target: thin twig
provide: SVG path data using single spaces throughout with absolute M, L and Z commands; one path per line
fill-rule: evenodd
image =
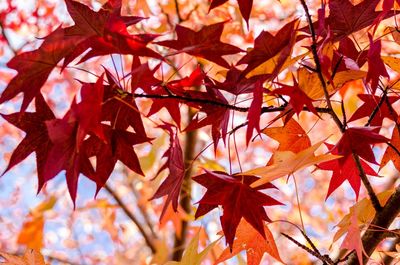
M 326 264 L 334 265 L 334 263 L 329 257 L 319 254 L 321 253 L 316 252 L 313 250 L 302 244 L 290 236 L 282 232 L 281 234 L 285 237 L 291 241 L 299 247 L 306 251 L 310 254 L 317 258 Z

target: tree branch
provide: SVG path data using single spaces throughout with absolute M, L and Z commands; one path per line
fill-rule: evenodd
M 364 256 L 363 259 L 363 263 L 367 262 L 369 256 L 373 253 L 375 249 L 378 245 L 385 237 L 385 233 L 382 232 L 382 230 L 377 230 L 376 227 L 380 227 L 382 229 L 387 229 L 400 212 L 400 184 L 396 189 L 395 193 L 391 196 L 381 211 L 376 213 L 374 218 L 369 226 L 367 230 L 362 237 L 362 241 L 364 250 L 368 257 Z M 350 255 L 347 265 L 357 265 L 358 263 L 357 255 L 354 253 Z
M 185 174 L 180 194 L 181 199 L 180 204 L 184 211 L 189 215 L 191 211 L 191 201 L 192 179 L 191 181 L 192 169 L 191 165 L 195 155 L 195 150 L 197 139 L 197 135 L 196 130 L 186 132 L 185 143 L 184 155 L 185 167 Z M 187 233 L 189 224 L 187 220 L 182 220 L 181 223 L 182 226 L 180 235 L 175 237 L 174 246 L 174 250 L 172 258 L 175 262 L 181 260 L 182 256 L 184 250 L 187 237 Z M 193 111 L 188 106 L 188 121 L 191 121 L 194 115 Z
M 322 86 L 326 102 L 328 107 L 331 111 L 331 115 L 335 122 L 343 133 L 345 129 L 342 123 L 334 111 L 330 100 L 330 96 L 328 91 L 327 89 L 327 85 L 322 74 L 320 61 L 318 56 L 316 35 L 311 16 L 307 5 L 304 0 L 300 0 L 302 6 L 305 12 L 307 19 L 309 27 L 312 40 L 312 43 L 311 48 L 316 68 L 315 71 L 317 74 Z
M 353 152 L 353 158 L 356 163 L 357 168 L 359 172 L 359 175 L 366 189 L 371 200 L 371 202 L 376 212 L 380 212 L 382 209 L 382 207 L 377 196 L 372 187 L 361 164 L 361 162 L 358 155 Z
M 154 253 L 156 252 L 156 248 L 154 244 L 143 227 L 141 223 L 136 217 L 127 207 L 120 197 L 119 196 L 110 186 L 106 184 L 105 188 L 108 192 L 113 198 L 132 222 L 134 222 L 140 232 L 144 238 L 147 245 L 151 250 L 153 254 Z

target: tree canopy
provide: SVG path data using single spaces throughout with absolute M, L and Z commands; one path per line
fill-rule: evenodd
M 387 263 L 399 261 L 398 245 L 400 237 L 396 219 L 400 211 L 400 188 L 398 181 L 400 166 L 400 120 L 399 116 L 400 32 L 398 25 L 399 0 L 258 1 L 247 0 L 176 0 L 172 1 L 130 0 L 79 1 L 71 0 L 34 1 L 25 5 L 17 1 L 7 0 L 0 7 L 1 75 L 0 82 L 1 142 L 3 150 L 1 188 L 5 191 L 1 201 L 0 227 L 5 233 L 0 239 L 0 252 L 5 264 L 172 264 L 281 264 L 363 264 L 369 262 Z

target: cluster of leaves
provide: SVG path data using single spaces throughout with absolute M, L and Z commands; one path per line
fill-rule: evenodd
M 265 225 L 271 221 L 264 207 L 283 204 L 263 191 L 278 190 L 271 182 L 316 164 L 316 170 L 333 171 L 326 194 L 326 199 L 347 180 L 358 199 L 363 182 L 377 216 L 390 206 L 390 199 L 381 204 L 366 175 L 379 176 L 372 164 L 384 166 L 391 160 L 400 171 L 399 119 L 395 104 L 399 100 L 397 82 L 389 74 L 386 64 L 395 72 L 399 71 L 398 58 L 382 56 L 382 40 L 373 36 L 381 22 L 395 15 L 394 1 L 384 0 L 382 11 L 376 11 L 380 0 L 366 0 L 354 5 L 349 1 L 332 0 L 318 10 L 318 20 L 313 22 L 305 1 L 300 1 L 308 20 L 304 25 L 298 18 L 288 22 L 274 34 L 263 30 L 254 40 L 253 48 L 246 50 L 220 40 L 227 21 L 204 26 L 198 31 L 176 24 L 173 39 L 156 34 L 132 32 L 143 17 L 121 15 L 121 0 L 108 0 L 97 12 L 84 4 L 71 0 L 65 0 L 68 12 L 74 22 L 72 26 L 57 28 L 48 35 L 37 49 L 16 55 L 6 66 L 18 72 L 10 81 L 0 97 L 0 104 L 10 101 L 23 92 L 23 97 L 20 112 L 1 115 L 8 122 L 25 132 L 25 137 L 12 154 L 5 173 L 32 153 L 36 154 L 38 182 L 38 192 L 50 180 L 64 170 L 70 196 L 75 204 L 79 176 L 83 175 L 96 183 L 96 194 L 105 186 L 118 161 L 139 175 L 144 175 L 135 149 L 137 145 L 150 144 L 154 139 L 149 136 L 145 120 L 165 108 L 171 118 L 168 122 L 163 121 L 155 125 L 169 134 L 169 147 L 163 156 L 167 160 L 157 173 L 167 169 L 169 173 L 151 199 L 166 197 L 161 215 L 162 219 L 170 205 L 177 212 L 187 168 L 179 137 L 180 133 L 188 133 L 211 126 L 211 138 L 216 153 L 221 139 L 226 146 L 226 140 L 240 128 L 246 127 L 246 145 L 250 145 L 255 131 L 278 141 L 279 145 L 267 165 L 237 173 L 207 170 L 191 179 L 208 189 L 198 203 L 195 218 L 200 217 L 219 207 L 224 211 L 219 220 L 229 248 L 216 261 L 222 262 L 244 249 L 256 248 L 256 253 L 247 251 L 249 264 L 259 264 L 265 251 L 281 262 L 271 231 Z M 68 110 L 62 118 L 56 117 L 41 91 L 49 76 L 60 63 L 62 72 L 73 62 L 81 64 L 95 57 L 112 54 L 127 55 L 130 59 L 130 72 L 119 78 L 104 66 L 94 82 L 79 81 L 80 95 L 74 98 Z M 158 78 L 156 73 L 167 67 L 173 67 L 170 58 L 184 54 L 199 58 L 224 70 L 226 79 L 222 80 L 199 64 L 187 76 L 165 81 Z M 340 138 L 333 144 L 324 139 L 312 145 L 310 138 L 295 118 L 305 113 L 317 121 L 327 119 L 340 130 Z M 347 119 L 344 101 L 350 89 L 348 83 L 360 82 L 361 92 L 357 95 L 363 104 Z M 363 259 L 361 241 L 354 241 L 360 227 L 348 225 L 348 237 L 342 247 L 356 252 L 360 263 Z M 192 264 L 188 255 L 199 255 L 198 265 L 215 242 L 198 254 L 196 236 L 185 253 L 180 264 Z M 311 249 L 285 234 L 287 238 L 327 264 L 335 264 L 331 258 L 320 253 L 305 234 Z M 253 1 L 238 1 L 239 9 L 248 26 Z M 361 30 L 368 35 L 368 44 L 362 49 L 350 37 Z M 389 144 L 379 163 L 371 147 L 384 143 Z M 181 113 L 184 105 L 194 113 L 183 129 Z M 380 132 L 385 119 L 390 121 L 390 126 L 394 128 L 390 139 Z M 236 112 L 247 114 L 245 122 L 234 126 Z M 223 5 L 226 1 L 212 0 L 210 10 Z M 142 115 L 142 101 L 151 104 L 146 115 Z M 247 105 L 235 103 L 237 98 L 247 98 Z M 340 111 L 334 105 L 340 96 L 342 100 Z M 284 122 L 281 128 L 271 125 L 280 119 Z M 368 118 L 367 123 L 360 127 L 358 120 Z M 389 28 L 397 42 L 397 29 Z M 34 113 L 27 109 L 34 101 Z M 320 154 L 324 143 L 328 153 Z M 400 210 L 398 206 L 392 213 L 394 218 Z M 261 242 L 253 247 L 255 237 Z M 366 253 L 371 256 L 376 246 Z

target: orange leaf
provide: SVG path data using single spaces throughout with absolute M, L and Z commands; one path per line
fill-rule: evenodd
M 269 166 L 265 166 L 256 168 L 242 173 L 242 175 L 256 175 L 261 177 L 260 179 L 251 184 L 252 188 L 259 186 L 272 181 L 281 177 L 293 174 L 295 172 L 305 168 L 312 165 L 339 158 L 340 156 L 330 154 L 326 154 L 315 156 L 314 153 L 324 141 L 320 141 L 312 146 L 296 154 L 290 151 L 281 151 L 276 152 L 273 156 L 273 164 Z
M 308 136 L 300 125 L 294 119 L 290 119 L 283 127 L 279 127 L 267 128 L 262 131 L 265 134 L 270 137 L 279 142 L 279 146 L 277 150 L 280 151 L 291 151 L 297 153 L 311 146 L 310 140 Z
M 0 255 L 5 259 L 5 262 L 1 262 L 0 264 L 9 265 L 46 265 L 43 257 L 39 251 L 32 249 L 27 249 L 24 254 L 23 256 L 20 256 L 8 254 L 0 251 Z
M 41 249 L 43 244 L 43 237 L 44 221 L 45 223 L 43 216 L 40 216 L 24 222 L 23 226 L 18 236 L 17 243 L 20 244 L 25 245 L 29 248 L 36 249 Z
M 382 168 L 391 160 L 396 169 L 400 171 L 400 158 L 396 151 L 392 148 L 393 147 L 388 146 L 385 152 L 381 162 L 381 168 Z M 395 126 L 392 135 L 390 142 L 397 150 L 400 150 L 400 134 L 397 126 Z
M 273 236 L 268 227 L 264 225 L 266 240 L 261 236 L 258 231 L 254 229 L 251 225 L 242 218 L 241 222 L 240 222 L 236 232 L 236 238 L 233 244 L 232 252 L 230 252 L 230 248 L 228 247 L 223 251 L 215 263 L 217 264 L 231 258 L 239 253 L 244 250 L 246 250 L 247 260 L 247 265 L 259 265 L 265 252 L 267 253 L 277 260 L 283 263 L 279 255 L 277 247 L 274 240 Z

